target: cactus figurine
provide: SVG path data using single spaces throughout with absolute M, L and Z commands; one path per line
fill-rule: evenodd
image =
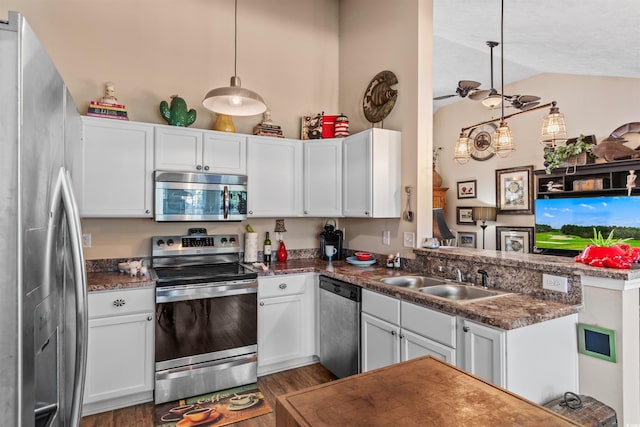
M 187 127 L 194 123 L 196 119 L 196 110 L 194 109 L 187 110 L 187 106 L 185 101 L 177 95 L 172 95 L 170 107 L 167 102 L 163 100 L 160 104 L 160 110 L 162 117 L 166 120 L 169 125 Z

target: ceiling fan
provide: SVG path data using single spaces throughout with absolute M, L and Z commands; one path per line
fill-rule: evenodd
M 483 105 L 492 108 L 496 108 L 500 106 L 503 98 L 510 102 L 510 107 L 525 111 L 539 104 L 540 97 L 532 95 L 507 95 L 501 96 L 494 87 L 493 72 L 493 49 L 500 44 L 494 41 L 487 41 L 486 44 L 490 47 L 491 88 L 486 90 L 482 89 L 478 89 L 481 84 L 477 82 L 468 80 L 461 80 L 458 84 L 455 94 L 440 96 L 433 99 L 440 100 L 456 96 L 459 96 L 463 98 L 468 96 L 470 99 L 482 101 Z

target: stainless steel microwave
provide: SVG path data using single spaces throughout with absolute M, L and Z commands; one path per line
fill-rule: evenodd
M 247 209 L 247 177 L 242 175 L 229 175 L 167 171 L 155 171 L 154 175 L 155 191 L 155 206 L 154 217 L 156 221 L 240 221 L 246 219 Z

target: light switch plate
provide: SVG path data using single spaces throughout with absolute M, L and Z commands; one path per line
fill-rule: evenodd
M 404 239 L 403 243 L 404 247 L 411 247 L 413 248 L 415 244 L 415 233 L 413 232 L 404 232 Z
M 551 275 L 547 274 L 543 274 L 543 288 L 546 289 L 564 293 L 568 293 L 568 278 L 566 277 Z
M 83 233 L 82 236 L 82 243 L 84 248 L 91 248 L 92 244 L 92 235 L 89 233 Z
M 389 230 L 385 230 L 384 232 L 383 230 L 383 236 L 382 241 L 383 245 L 390 245 L 390 232 Z

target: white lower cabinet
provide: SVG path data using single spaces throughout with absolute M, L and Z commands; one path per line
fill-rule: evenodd
M 431 355 L 454 365 L 456 358 L 456 317 L 403 301 L 362 289 L 361 340 L 362 371 L 364 372 L 422 356 Z
M 83 416 L 153 400 L 154 375 L 154 318 L 155 296 L 152 288 L 89 293 L 88 309 L 89 321 L 87 370 L 83 403 Z
M 511 330 L 503 330 L 484 325 L 464 319 L 459 319 L 460 331 L 460 340 L 458 360 L 460 368 L 537 403 L 543 403 L 563 395 L 567 390 L 578 394 L 578 365 L 576 328 L 578 315 L 575 314 Z
M 284 275 L 258 278 L 258 375 L 260 376 L 307 364 L 316 360 L 316 324 L 315 291 L 318 275 L 313 273 L 296 275 Z

